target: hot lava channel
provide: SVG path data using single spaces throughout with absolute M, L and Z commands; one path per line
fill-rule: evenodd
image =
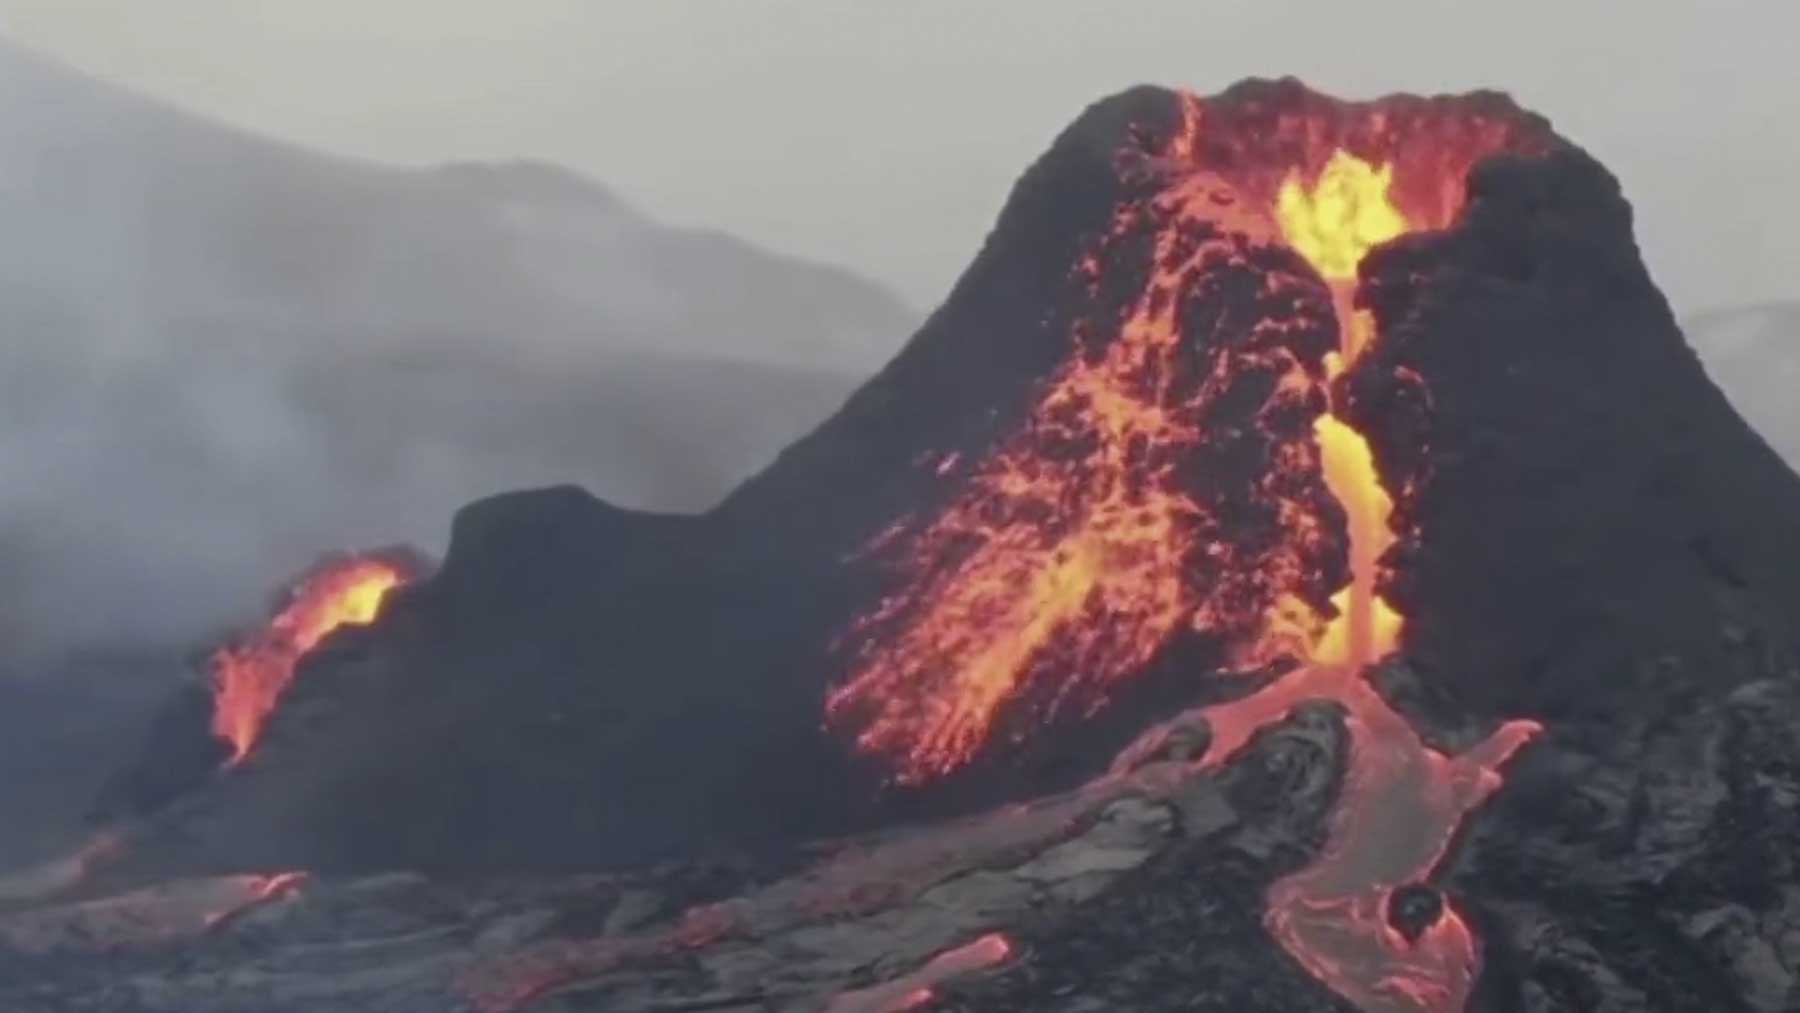
M 1396 892 L 1430 878 L 1466 814 L 1500 786 L 1499 768 L 1539 730 L 1531 721 L 1505 722 L 1487 741 L 1454 758 L 1431 749 L 1365 678 L 1368 668 L 1401 646 L 1405 620 L 1380 595 L 1382 558 L 1394 541 L 1393 504 L 1363 436 L 1334 412 L 1334 384 L 1379 338 L 1376 320 L 1357 305 L 1358 270 L 1370 250 L 1414 231 L 1449 228 L 1461 212 L 1469 169 L 1491 154 L 1533 155 L 1549 141 L 1543 124 L 1513 112 L 1436 100 L 1349 104 L 1291 91 L 1277 102 L 1184 99 L 1175 135 L 1143 161 L 1158 182 L 1153 197 L 1119 208 L 1114 229 L 1076 268 L 1075 278 L 1098 288 L 1148 235 L 1149 265 L 1114 334 L 1083 333 L 1021 432 L 973 470 L 963 492 L 937 517 L 883 536 L 898 549 L 906 582 L 854 628 L 860 650 L 848 679 L 827 698 L 827 719 L 891 766 L 896 782 L 919 784 L 951 773 L 994 745 L 998 728 L 1013 738 L 1071 706 L 1090 713 L 1178 639 L 1197 633 L 1224 642 L 1237 669 L 1289 667 L 1258 692 L 1203 710 L 1214 737 L 1201 765 L 1217 765 L 1303 700 L 1329 698 L 1344 705 L 1351 744 L 1341 795 L 1321 857 L 1268 890 L 1265 927 L 1315 977 L 1365 1011 L 1461 1011 L 1478 970 L 1477 940 L 1448 902 L 1403 932 L 1389 913 Z M 1248 479 L 1206 477 L 1249 453 L 1263 462 Z
M 214 692 L 213 734 L 231 746 L 227 766 L 239 765 L 249 757 L 283 694 L 288 690 L 301 660 L 330 634 L 343 626 L 368 624 L 377 616 L 386 593 L 418 576 L 420 561 L 402 552 L 384 552 L 330 559 L 320 563 L 288 589 L 287 601 L 260 631 L 220 648 L 211 658 L 211 679 Z
M 1202 763 L 1220 763 L 1244 736 L 1308 698 L 1333 698 L 1347 707 L 1352 750 L 1344 788 L 1321 861 L 1273 885 L 1265 922 L 1282 945 L 1314 975 L 1365 1010 L 1461 1011 L 1466 1005 L 1478 963 L 1474 939 L 1462 917 L 1447 907 L 1413 940 L 1392 926 L 1388 911 L 1395 889 L 1430 876 L 1465 815 L 1501 785 L 1497 769 L 1539 730 L 1532 721 L 1507 722 L 1482 744 L 1453 759 L 1430 749 L 1364 678 L 1370 665 L 1397 649 L 1403 620 L 1376 593 L 1380 559 L 1395 538 L 1390 527 L 1392 504 L 1378 477 L 1367 441 L 1329 412 L 1316 421 L 1326 481 L 1346 513 L 1353 583 L 1333 600 L 1340 609 L 1305 663 L 1261 692 L 1205 712 L 1217 738 Z M 1326 365 L 1333 375 L 1349 368 L 1376 337 L 1372 316 L 1355 307 L 1356 267 L 1371 246 L 1409 231 L 1406 220 L 1387 199 L 1392 173 L 1339 150 L 1310 190 L 1295 175 L 1281 189 L 1277 214 L 1285 237 L 1331 286 L 1341 345 Z

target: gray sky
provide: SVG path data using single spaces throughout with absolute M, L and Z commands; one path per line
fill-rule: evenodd
M 265 133 L 338 152 L 401 163 L 530 155 L 582 168 L 668 220 L 718 226 L 778 249 L 845 264 L 891 284 L 922 309 L 934 305 L 970 258 L 1014 178 L 1079 109 L 1097 96 L 1143 80 L 1212 92 L 1242 76 L 1293 73 L 1326 90 L 1360 98 L 1388 91 L 1502 87 L 1544 113 L 1618 172 L 1639 210 L 1639 234 L 1656 273 L 1680 311 L 1800 295 L 1800 236 L 1788 198 L 1800 173 L 1799 5 L 1789 0 L 1457 0 L 1078 2 L 1047 0 L 227 0 L 0 0 L 0 32 L 103 76 Z

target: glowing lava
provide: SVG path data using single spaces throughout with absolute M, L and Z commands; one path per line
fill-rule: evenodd
M 244 896 L 230 905 L 208 914 L 204 922 L 206 931 L 218 931 L 237 921 L 255 909 L 296 894 L 310 882 L 310 875 L 300 870 L 264 876 L 237 877 L 246 890 Z
M 1266 922 L 1272 934 L 1314 975 L 1364 1010 L 1459 1012 L 1466 1004 L 1478 962 L 1474 939 L 1466 924 L 1448 905 L 1418 940 L 1407 940 L 1386 918 L 1393 890 L 1431 875 L 1465 815 L 1501 785 L 1496 769 L 1539 730 L 1532 722 L 1509 722 L 1482 744 L 1453 760 L 1425 746 L 1403 717 L 1391 709 L 1364 678 L 1368 665 L 1398 648 L 1402 619 L 1376 594 L 1379 560 L 1395 539 L 1389 525 L 1393 503 L 1381 485 L 1365 438 L 1329 413 L 1316 422 L 1326 480 L 1347 514 L 1352 585 L 1333 599 L 1340 610 L 1306 664 L 1254 696 L 1212 709 L 1207 718 L 1216 728 L 1253 730 L 1302 700 L 1326 695 L 1347 706 L 1352 751 L 1341 798 L 1321 860 L 1271 888 Z M 1282 185 L 1277 210 L 1283 234 L 1331 286 L 1340 332 L 1339 356 L 1327 364 L 1333 375 L 1350 368 L 1375 338 L 1374 319 L 1354 307 L 1357 267 L 1368 250 L 1408 230 L 1406 220 L 1387 199 L 1392 172 L 1338 150 L 1311 189 L 1297 171 Z M 1229 736 L 1221 736 L 1202 763 L 1223 761 Z
M 1080 349 L 1053 378 L 1024 430 L 977 470 L 967 489 L 939 518 L 903 539 L 910 582 L 856 626 L 862 653 L 855 675 L 831 695 L 826 709 L 834 724 L 858 728 L 859 745 L 893 760 L 898 781 L 917 783 L 964 765 L 984 745 L 1003 711 L 1035 691 L 1031 706 L 1043 720 L 1069 704 L 1097 708 L 1111 685 L 1141 669 L 1174 637 L 1193 629 L 1219 635 L 1256 664 L 1277 653 L 1260 647 L 1316 631 L 1263 630 L 1276 602 L 1299 601 L 1287 614 L 1305 617 L 1317 595 L 1307 590 L 1327 564 L 1320 502 L 1308 501 L 1317 452 L 1304 420 L 1308 400 L 1319 401 L 1318 381 L 1305 366 L 1307 332 L 1274 311 L 1304 297 L 1305 278 L 1268 274 L 1257 280 L 1266 309 L 1243 319 L 1220 319 L 1229 340 L 1197 341 L 1184 331 L 1180 310 L 1206 283 L 1241 283 L 1259 276 L 1250 257 L 1274 236 L 1267 217 L 1246 216 L 1226 230 L 1214 226 L 1228 189 L 1218 179 L 1196 177 L 1141 208 L 1122 213 L 1111 245 L 1123 247 L 1148 238 L 1155 270 L 1114 337 L 1098 349 Z M 1264 464 L 1252 484 L 1196 489 L 1189 473 L 1195 462 L 1241 456 L 1246 449 Z M 1212 422 L 1239 398 L 1264 386 L 1263 409 L 1250 425 L 1222 434 Z M 1273 536 L 1252 542 L 1235 537 L 1230 518 L 1256 514 Z
M 239 764 L 250 754 L 280 697 L 293 678 L 297 663 L 331 632 L 345 625 L 370 623 L 376 616 L 386 593 L 414 576 L 408 566 L 394 558 L 356 557 L 326 565 L 301 580 L 291 593 L 290 602 L 260 631 L 245 641 L 219 649 L 212 658 L 212 679 L 215 697 L 212 731 L 233 748 L 228 765 Z
M 1004 963 L 1013 956 L 1013 945 L 1002 933 L 989 933 L 967 944 L 936 955 L 922 967 L 899 979 L 837 996 L 826 1006 L 824 1013 L 902 1013 L 927 1007 L 937 999 L 937 987 L 946 982 Z
M 1367 667 L 1400 647 L 1403 619 L 1379 594 L 1395 505 L 1363 436 L 1332 411 L 1333 381 L 1354 367 L 1379 337 L 1376 319 L 1357 306 L 1358 271 L 1369 251 L 1413 231 L 1451 227 L 1462 209 L 1468 170 L 1491 154 L 1537 155 L 1551 142 L 1544 124 L 1487 101 L 1397 100 L 1355 105 L 1279 88 L 1262 96 L 1183 101 L 1175 136 L 1145 160 L 1158 185 L 1154 197 L 1119 208 L 1114 228 L 1076 268 L 1093 289 L 1113 271 L 1147 280 L 1107 334 L 1076 332 L 1072 357 L 1051 379 L 1023 430 L 975 468 L 944 512 L 898 537 L 906 582 L 853 630 L 860 652 L 850 677 L 828 698 L 828 718 L 913 784 L 965 765 L 1006 726 L 1017 737 L 1071 702 L 1090 709 L 1185 635 L 1211 636 L 1242 669 L 1286 660 L 1288 672 L 1258 692 L 1204 711 L 1215 737 L 1202 764 L 1218 764 L 1304 699 L 1334 698 L 1348 709 L 1349 763 L 1327 845 L 1316 863 L 1270 888 L 1266 927 L 1309 972 L 1364 1010 L 1450 1013 L 1464 1007 L 1478 963 L 1473 933 L 1449 904 L 1413 939 L 1390 927 L 1385 913 L 1394 889 L 1429 878 L 1466 813 L 1499 787 L 1497 769 L 1538 730 L 1531 722 L 1510 722 L 1468 753 L 1451 759 L 1431 749 L 1365 680 Z M 1129 258 L 1149 234 L 1148 270 Z M 1254 459 L 1252 475 L 1223 470 Z

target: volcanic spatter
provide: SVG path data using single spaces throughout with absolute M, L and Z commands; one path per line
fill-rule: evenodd
M 240 764 L 251 753 L 277 703 L 293 679 L 298 661 L 335 630 L 343 626 L 373 621 L 387 592 L 416 577 L 420 568 L 416 560 L 403 553 L 388 552 L 329 559 L 316 566 L 292 585 L 283 604 L 262 629 L 215 652 L 211 660 L 211 676 L 214 692 L 213 733 L 232 747 L 228 765 Z
M 1427 533 L 1394 531 L 1395 494 L 1383 486 L 1365 438 L 1335 411 L 1337 382 L 1380 337 L 1377 319 L 1358 304 L 1358 266 L 1372 249 L 1412 232 L 1450 227 L 1463 207 L 1468 170 L 1490 155 L 1535 156 L 1556 142 L 1542 123 L 1506 107 L 1454 100 L 1398 100 L 1349 105 L 1309 94 L 1287 103 L 1182 99 L 1178 128 L 1119 159 L 1121 170 L 1149 183 L 1073 268 L 1072 280 L 1097 291 L 1135 284 L 1112 328 L 1084 324 L 1021 430 L 970 470 L 963 489 L 940 514 L 887 531 L 876 551 L 896 554 L 906 582 L 855 626 L 853 671 L 827 698 L 828 718 L 908 785 L 948 775 L 990 747 L 999 726 L 1013 737 L 1071 707 L 1091 711 L 1185 636 L 1221 643 L 1227 668 L 1281 672 L 1259 692 L 1204 710 L 1214 737 L 1200 764 L 1218 764 L 1304 699 L 1333 698 L 1346 706 L 1353 745 L 1339 809 L 1321 860 L 1272 886 L 1265 921 L 1272 935 L 1311 973 L 1366 1010 L 1461 1010 L 1478 961 L 1472 932 L 1449 904 L 1408 934 L 1386 918 L 1393 890 L 1429 877 L 1464 815 L 1500 785 L 1496 770 L 1537 731 L 1532 722 L 1507 722 L 1488 741 L 1453 759 L 1430 749 L 1363 677 L 1367 667 L 1400 647 L 1404 620 L 1382 597 L 1383 561 L 1394 541 Z M 1419 400 L 1430 403 L 1423 377 L 1407 376 Z

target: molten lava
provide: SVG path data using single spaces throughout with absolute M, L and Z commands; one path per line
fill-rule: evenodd
M 1145 282 L 1105 334 L 1078 329 L 1069 361 L 1052 377 L 1022 430 L 976 467 L 942 514 L 883 543 L 901 546 L 902 585 L 854 628 L 859 651 L 851 676 L 828 697 L 828 718 L 908 783 L 924 782 L 972 761 L 1001 727 L 1040 726 L 1067 704 L 1091 709 L 1185 636 L 1222 640 L 1235 667 L 1290 666 L 1263 690 L 1205 711 L 1215 736 L 1202 764 L 1218 764 L 1303 699 L 1334 698 L 1348 709 L 1350 761 L 1326 848 L 1317 862 L 1271 887 L 1266 926 L 1308 971 L 1365 1010 L 1460 1011 L 1476 973 L 1475 939 L 1449 904 L 1411 937 L 1389 926 L 1385 913 L 1394 890 L 1429 878 L 1465 814 L 1499 786 L 1498 768 L 1538 730 L 1531 722 L 1510 722 L 1470 752 L 1452 759 L 1430 749 L 1365 679 L 1367 667 L 1400 648 L 1404 622 L 1380 594 L 1395 505 L 1363 436 L 1333 410 L 1334 385 L 1380 337 L 1374 316 L 1357 305 L 1360 267 L 1369 251 L 1413 231 L 1449 228 L 1461 212 L 1469 169 L 1491 154 L 1536 155 L 1550 142 L 1541 122 L 1434 99 L 1352 105 L 1291 93 L 1284 101 L 1184 99 L 1175 136 L 1143 160 L 1156 182 L 1154 196 L 1127 205 L 1075 270 L 1096 291 L 1114 270 Z M 1247 475 L 1227 470 L 1249 457 L 1258 463 Z M 1148 271 L 1131 257 L 1148 245 Z
M 937 986 L 971 973 L 995 967 L 1012 958 L 1014 952 L 1012 944 L 1002 933 L 989 933 L 967 944 L 937 955 L 919 969 L 899 979 L 860 990 L 839 994 L 826 1007 L 824 1013 L 899 1013 L 926 1008 L 937 1000 Z
M 1392 168 L 1375 166 L 1339 149 L 1310 189 L 1297 169 L 1282 183 L 1275 211 L 1283 238 L 1312 265 L 1329 286 L 1339 333 L 1338 348 L 1324 357 L 1327 375 L 1335 378 L 1352 366 L 1375 337 L 1374 317 L 1353 305 L 1358 266 L 1368 251 L 1409 231 L 1405 219 L 1389 199 Z M 1379 560 L 1396 540 L 1389 524 L 1393 504 L 1376 473 L 1370 449 L 1362 435 L 1328 412 L 1316 418 L 1315 428 L 1326 484 L 1345 513 L 1352 583 L 1332 598 L 1338 614 L 1308 658 L 1316 663 L 1359 668 L 1397 648 L 1401 618 L 1376 594 Z
M 1231 232 L 1211 227 L 1224 187 L 1202 177 L 1120 217 L 1116 246 L 1150 238 L 1155 271 L 1114 337 L 1095 351 L 1082 349 L 1058 372 L 1023 431 L 978 470 L 968 488 L 940 517 L 905 540 L 910 582 L 857 625 L 863 651 L 857 673 L 827 700 L 833 722 L 857 727 L 860 746 L 893 759 L 900 782 L 919 783 L 967 763 L 985 743 L 1000 712 L 1034 688 L 1045 692 L 1035 705 L 1046 719 L 1069 703 L 1095 708 L 1113 683 L 1138 671 L 1174 637 L 1196 628 L 1230 637 L 1246 657 L 1266 658 L 1252 646 L 1273 601 L 1317 597 L 1303 592 L 1310 576 L 1325 568 L 1320 505 L 1290 483 L 1316 471 L 1316 448 L 1300 418 L 1319 387 L 1302 362 L 1304 336 L 1274 314 L 1218 323 L 1239 328 L 1230 340 L 1194 345 L 1180 318 L 1185 296 L 1209 279 L 1241 280 L 1252 275 L 1246 246 L 1272 237 L 1270 222 L 1245 217 Z M 1253 489 L 1195 490 L 1189 470 L 1196 460 L 1230 457 L 1252 443 L 1270 464 Z M 1213 422 L 1247 390 L 1265 383 L 1273 389 L 1248 432 L 1221 438 Z M 1248 510 L 1267 516 L 1280 535 L 1255 543 L 1235 538 L 1231 518 Z M 1302 297 L 1304 278 L 1268 275 L 1265 301 L 1278 306 Z
M 212 658 L 212 681 L 215 695 L 212 731 L 233 748 L 228 765 L 239 764 L 250 754 L 283 692 L 292 681 L 298 662 L 330 633 L 345 625 L 366 624 L 376 617 L 385 593 L 415 576 L 410 565 L 394 557 L 355 557 L 325 565 L 303 578 L 292 590 L 289 603 L 275 614 L 266 627 L 247 639 L 220 649 Z
M 239 920 L 252 911 L 269 903 L 295 895 L 310 881 L 310 874 L 300 871 L 292 871 L 265 876 L 236 877 L 234 881 L 243 884 L 244 895 L 229 905 L 208 914 L 204 921 L 206 931 L 218 931 Z

